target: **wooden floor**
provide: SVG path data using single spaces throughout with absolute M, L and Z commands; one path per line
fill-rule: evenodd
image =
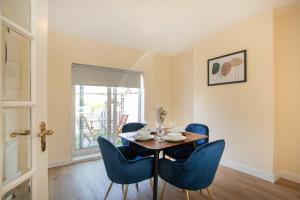
M 110 182 L 107 177 L 103 163 L 101 160 L 97 160 L 63 167 L 53 168 L 49 170 L 49 192 L 50 200 L 98 200 L 103 199 Z M 300 185 L 289 182 L 281 179 L 278 184 L 273 184 L 254 177 L 236 171 L 225 167 L 220 166 L 214 182 L 210 188 L 213 196 L 214 200 L 300 200 Z M 139 190 L 137 190 L 134 185 L 129 185 L 128 200 L 152 200 L 152 191 L 148 180 L 143 182 L 139 183 Z M 168 184 L 164 198 L 165 199 L 178 200 L 185 199 L 182 191 Z M 115 200 L 122 199 L 122 194 L 121 185 L 114 184 L 110 193 L 108 199 Z M 204 190 L 202 194 L 193 190 L 190 194 L 190 200 L 208 200 L 208 194 Z M 160 183 L 159 188 L 159 194 L 162 187 Z

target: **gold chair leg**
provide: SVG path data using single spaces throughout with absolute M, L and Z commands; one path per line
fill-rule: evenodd
M 111 182 L 108 189 L 104 198 L 104 200 L 106 200 L 107 197 L 110 191 L 113 184 L 113 182 Z
M 127 196 L 128 188 L 128 184 L 126 184 L 124 188 L 123 199 L 124 200 L 126 200 Z
M 148 179 L 150 180 L 150 185 L 153 191 L 154 188 L 153 185 L 152 178 Z
M 189 200 L 189 191 L 187 190 L 185 190 L 186 198 L 186 200 Z
M 139 188 L 138 183 L 135 184 L 137 191 Z
M 163 198 L 163 196 L 165 191 L 166 185 L 168 183 L 164 182 L 163 187 L 160 198 L 160 200 L 164 199 Z
M 206 188 L 209 196 L 210 200 L 213 200 L 212 196 L 208 188 Z

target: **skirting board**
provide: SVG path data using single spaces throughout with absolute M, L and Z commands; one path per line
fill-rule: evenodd
M 223 158 L 219 164 L 233 169 L 250 175 L 257 177 L 270 182 L 273 183 L 277 182 L 276 181 L 275 176 L 271 173 L 260 169 L 254 168 L 238 162 L 224 159 Z
M 53 161 L 49 161 L 48 164 L 48 168 L 52 168 L 57 167 L 68 165 L 72 163 L 71 159 L 67 159 L 69 160 L 63 160 Z
M 96 160 L 102 157 L 100 155 L 96 155 L 92 157 L 86 157 L 86 158 L 84 157 L 80 159 L 72 160 L 71 159 L 56 161 L 50 161 L 48 164 L 48 168 L 51 168 L 64 166 L 77 163 L 89 161 Z
M 282 178 L 293 182 L 298 183 L 300 184 L 300 175 L 299 175 L 285 171 L 286 170 L 281 170 L 279 173 L 279 178 Z

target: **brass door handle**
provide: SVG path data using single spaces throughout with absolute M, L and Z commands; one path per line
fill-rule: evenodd
M 21 136 L 25 136 L 30 135 L 31 131 L 30 130 L 26 130 L 23 132 L 14 132 L 10 134 L 10 137 L 14 138 L 20 135 Z
M 40 127 L 40 133 L 37 134 L 37 136 L 41 138 L 41 148 L 42 152 L 44 152 L 46 148 L 46 136 L 49 135 L 53 135 L 54 133 L 54 131 L 50 129 L 48 130 L 47 131 L 45 122 L 42 121 L 40 124 L 39 129 Z

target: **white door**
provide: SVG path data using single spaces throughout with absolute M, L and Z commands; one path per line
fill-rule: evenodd
M 48 4 L 47 0 L 0 0 L 1 30 L 1 46 L 0 50 L 1 56 L 0 85 L 0 191 L 2 200 L 10 200 L 14 199 L 21 200 L 48 200 L 48 161 L 47 148 L 43 152 L 41 148 L 41 137 L 39 137 L 41 120 L 46 122 L 47 110 L 46 111 L 47 78 L 47 46 L 48 12 Z M 42 133 L 49 133 L 46 128 Z

